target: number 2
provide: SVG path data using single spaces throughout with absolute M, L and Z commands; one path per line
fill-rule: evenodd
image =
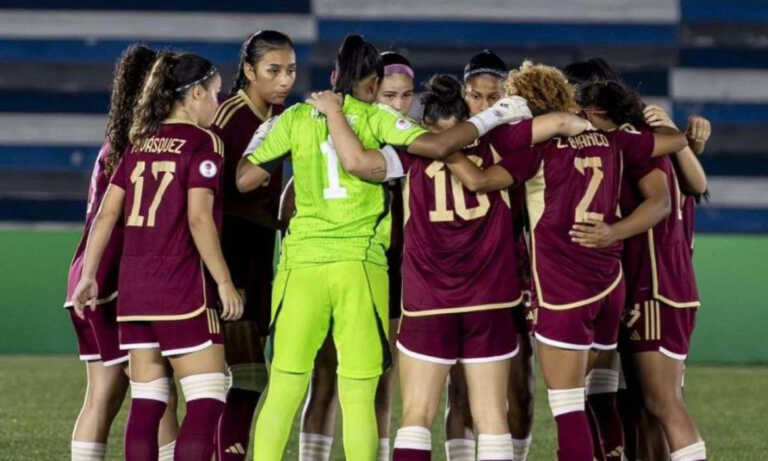
M 326 156 L 326 161 L 328 180 L 328 187 L 323 190 L 323 197 L 328 200 L 345 198 L 348 196 L 346 188 L 340 186 L 339 169 L 339 162 L 337 154 L 330 138 L 320 145 L 322 153 Z
M 154 227 L 157 210 L 162 201 L 163 195 L 170 184 L 173 180 L 176 167 L 176 163 L 172 161 L 157 161 L 151 163 L 151 172 L 153 177 L 157 180 L 159 173 L 162 173 L 162 178 L 148 209 L 148 213 L 146 223 L 146 227 Z M 145 217 L 140 214 L 140 210 L 143 191 L 144 179 L 143 175 L 146 169 L 146 162 L 138 161 L 130 176 L 130 180 L 134 185 L 134 193 L 131 211 L 126 224 L 128 226 L 140 227 L 144 226 Z
M 586 191 L 584 195 L 578 204 L 575 211 L 575 222 L 584 222 L 589 220 L 596 221 L 603 221 L 605 216 L 601 213 L 586 211 L 593 200 L 604 177 L 604 174 L 601 169 L 602 162 L 600 157 L 590 157 L 582 158 L 578 157 L 574 159 L 574 166 L 582 175 L 586 175 L 586 169 L 591 168 L 593 172 Z

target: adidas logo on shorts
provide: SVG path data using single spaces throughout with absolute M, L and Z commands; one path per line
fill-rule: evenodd
M 232 454 L 238 454 L 245 455 L 246 453 L 241 443 L 235 443 L 235 444 L 229 447 L 225 450 L 225 453 Z

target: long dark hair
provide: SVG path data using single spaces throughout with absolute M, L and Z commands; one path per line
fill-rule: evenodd
M 263 30 L 253 34 L 243 42 L 240 53 L 240 62 L 236 78 L 230 93 L 234 93 L 241 89 L 245 89 L 248 83 L 244 70 L 245 62 L 255 67 L 258 63 L 268 52 L 276 50 L 294 47 L 293 43 L 288 36 L 278 31 L 270 30 Z
M 469 117 L 469 109 L 462 95 L 462 85 L 456 78 L 450 75 L 442 74 L 436 74 L 425 85 L 425 92 L 421 97 L 421 102 L 424 107 L 424 110 L 422 119 L 425 124 L 434 125 L 441 119 L 449 119 L 454 116 L 458 121 L 463 121 Z
M 465 66 L 463 78 L 465 83 L 468 83 L 469 79 L 477 75 L 484 74 L 488 74 L 500 79 L 504 79 L 507 75 L 508 71 L 508 67 L 500 57 L 490 50 L 486 49 L 481 52 L 473 56 Z
M 628 87 L 622 83 L 614 80 L 599 80 L 581 85 L 578 97 L 579 105 L 585 108 L 593 107 L 605 111 L 605 117 L 620 126 L 628 123 L 636 127 L 646 126 L 643 111 L 645 106 L 638 93 Z
M 374 45 L 364 40 L 362 36 L 358 35 L 348 35 L 344 40 L 338 52 L 337 59 L 335 64 L 336 78 L 333 88 L 334 92 L 339 92 L 343 94 L 353 94 L 354 87 L 362 79 L 374 73 L 380 78 L 383 76 L 383 66 L 381 57 L 378 51 Z
M 133 121 L 130 131 L 130 142 L 136 146 L 156 132 L 161 122 L 169 116 L 175 101 L 182 101 L 188 90 L 199 84 L 207 85 L 218 72 L 210 61 L 197 55 L 187 53 L 179 54 L 168 52 L 162 52 L 156 59 L 149 74 L 144 83 L 139 101 L 134 109 Z
M 129 133 L 133 119 L 133 110 L 145 79 L 157 55 L 156 51 L 144 46 L 134 44 L 125 49 L 115 67 L 106 130 L 106 136 L 109 141 L 109 149 L 105 161 L 105 174 L 109 177 L 116 167 L 129 143 Z

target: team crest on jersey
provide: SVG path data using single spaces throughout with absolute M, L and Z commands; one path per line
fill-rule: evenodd
M 402 118 L 396 121 L 395 125 L 397 129 L 401 130 L 405 130 L 410 129 L 413 125 L 411 122 L 406 119 Z
M 199 170 L 201 175 L 206 178 L 213 178 L 217 173 L 217 167 L 213 161 L 209 160 L 204 160 L 200 165 Z

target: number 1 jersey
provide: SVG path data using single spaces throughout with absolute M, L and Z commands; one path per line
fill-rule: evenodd
M 128 149 L 112 179 L 112 184 L 125 190 L 124 212 L 125 232 L 119 279 L 118 321 L 165 320 L 177 320 L 189 318 L 217 305 L 216 290 L 204 266 L 191 234 L 188 222 L 188 190 L 192 188 L 207 188 L 215 193 L 213 212 L 215 223 L 220 230 L 222 212 L 220 188 L 223 153 L 221 140 L 211 132 L 191 123 L 169 119 L 161 124 L 156 134 L 148 138 L 140 145 L 133 145 Z

